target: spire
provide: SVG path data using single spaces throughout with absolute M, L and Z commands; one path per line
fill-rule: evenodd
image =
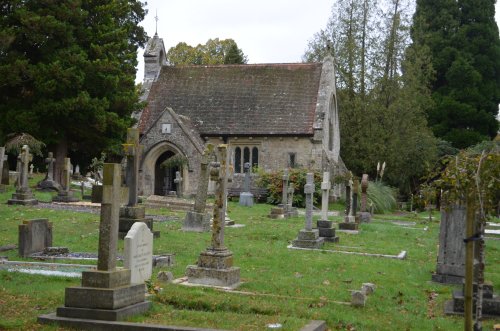
M 154 18 L 156 22 L 155 32 L 155 36 L 158 36 L 157 31 L 157 24 L 159 19 L 157 13 L 157 8 L 156 10 L 156 16 Z

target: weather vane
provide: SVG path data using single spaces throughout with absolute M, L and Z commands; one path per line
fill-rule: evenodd
M 156 11 L 156 16 L 154 18 L 156 22 L 155 33 L 156 36 L 157 34 L 157 23 L 159 19 L 157 13 L 157 8 Z

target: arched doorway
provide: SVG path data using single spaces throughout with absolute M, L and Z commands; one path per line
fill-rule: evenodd
M 176 191 L 176 185 L 174 181 L 176 172 L 180 169 L 176 166 L 170 168 L 162 167 L 161 164 L 167 160 L 175 155 L 175 153 L 169 150 L 160 155 L 157 160 L 155 164 L 155 171 L 154 194 L 157 195 L 166 195 L 170 191 Z

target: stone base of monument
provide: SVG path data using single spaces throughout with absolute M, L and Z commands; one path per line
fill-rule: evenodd
M 493 287 L 491 283 L 485 283 L 483 287 L 483 301 L 482 312 L 485 317 L 492 316 L 500 316 L 500 298 L 498 295 L 494 295 L 493 291 Z M 463 314 L 464 310 L 464 293 L 463 289 L 453 291 L 452 300 L 445 303 L 445 310 L 444 308 L 446 314 Z M 477 296 L 477 284 L 473 284 L 473 297 Z M 473 306 L 473 312 L 476 309 L 475 304 Z
M 61 188 L 60 184 L 52 180 L 50 180 L 46 179 L 48 180 L 43 180 L 37 184 L 37 188 L 35 188 L 39 191 L 47 192 L 54 191 L 59 191 L 62 189 Z
M 160 235 L 159 231 L 154 232 L 153 227 L 153 219 L 147 218 L 145 216 L 145 207 L 139 206 L 134 207 L 126 206 L 120 208 L 119 217 L 119 238 L 123 239 L 131 228 L 135 222 L 142 222 L 146 224 L 153 234 L 155 238 L 158 238 Z
M 113 271 L 82 271 L 82 287 L 68 287 L 65 291 L 65 302 L 64 307 L 57 308 L 56 316 L 61 317 L 103 320 L 122 320 L 132 315 L 146 311 L 150 307 L 150 303 L 145 300 L 145 284 L 130 284 L 131 272 L 129 269 L 117 269 Z
M 343 223 L 339 223 L 339 230 L 345 230 L 354 231 L 358 231 L 359 229 L 359 224 L 355 222 L 341 222 Z
M 367 223 L 371 222 L 371 213 L 367 212 L 360 212 L 356 213 L 355 221 L 358 223 Z
M 65 203 L 76 202 L 80 201 L 79 199 L 75 197 L 71 191 L 67 192 L 62 191 L 56 196 L 52 198 L 52 202 L 61 202 Z
M 199 213 L 192 211 L 187 211 L 182 228 L 183 231 L 202 232 L 206 232 L 210 231 L 210 226 L 211 216 L 206 213 Z
M 0 184 L 0 193 L 2 193 L 6 192 L 7 188 L 8 187 L 4 184 Z
M 445 274 L 433 273 L 430 279 L 434 282 L 446 284 L 462 284 L 463 282 L 464 277 L 462 276 L 453 275 Z
M 31 192 L 17 192 L 13 194 L 12 193 L 12 198 L 7 201 L 7 204 L 12 205 L 36 205 L 38 204 L 38 200 L 34 198 L 33 193 Z
M 298 217 L 299 214 L 297 208 L 295 207 L 290 206 L 292 205 L 287 205 L 287 207 L 285 211 L 285 217 L 287 218 L 294 217 Z
M 197 265 L 191 265 L 186 268 L 186 275 L 188 279 L 188 283 L 225 287 L 236 288 L 240 283 L 240 268 L 236 267 L 233 267 L 233 255 L 229 250 L 225 249 L 218 250 L 212 249 L 207 249 L 206 251 L 201 253 Z
M 285 208 L 283 207 L 277 206 L 279 207 L 274 207 L 272 208 L 268 217 L 272 219 L 281 219 L 285 218 Z
M 333 223 L 332 221 L 322 220 L 318 220 L 317 223 L 317 227 L 319 231 L 319 237 L 324 238 L 322 239 L 326 242 L 339 242 L 339 238 L 340 237 L 336 236 L 336 231 L 334 227 L 333 229 Z
M 239 205 L 246 206 L 253 206 L 254 202 L 254 197 L 252 193 L 250 192 L 241 192 L 239 196 Z
M 292 241 L 292 246 L 294 247 L 305 248 L 318 249 L 322 248 L 322 247 L 324 243 L 324 239 L 320 237 L 319 236 L 319 230 L 317 229 L 313 229 L 310 231 L 303 229 L 299 231 L 298 238 Z

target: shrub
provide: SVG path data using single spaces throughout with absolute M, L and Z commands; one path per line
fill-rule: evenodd
M 268 195 L 267 202 L 274 205 L 281 203 L 282 199 L 282 180 L 283 172 L 281 169 L 280 171 L 271 173 L 264 173 L 263 171 L 259 171 L 259 177 L 257 181 L 257 186 L 268 189 Z M 299 207 L 305 207 L 305 201 L 304 186 L 306 183 L 306 174 L 312 170 L 301 168 L 293 168 L 289 170 L 289 185 L 293 185 L 294 188 L 293 205 Z M 313 197 L 313 204 L 317 205 L 321 198 L 321 174 L 315 170 L 314 175 L 315 193 Z

